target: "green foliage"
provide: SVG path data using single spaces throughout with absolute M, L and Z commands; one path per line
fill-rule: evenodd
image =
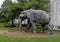
M 0 7 L 3 7 L 1 9 L 2 17 L 4 14 L 5 17 L 3 18 L 7 20 L 5 21 L 8 21 L 12 19 L 17 18 L 17 16 L 18 16 L 20 12 L 20 8 L 19 8 L 18 4 L 13 3 L 11 0 L 6 0 L 2 3 L 4 4 Z
M 0 27 L 11 27 L 11 24 L 7 22 L 3 23 L 0 23 Z
M 12 19 L 18 18 L 19 15 L 21 11 L 25 10 L 33 8 L 31 9 L 37 9 L 44 10 L 48 12 L 49 10 L 49 0 L 17 0 L 18 2 L 17 3 L 13 3 L 12 0 L 5 0 L 2 5 L 0 11 L 1 17 L 2 17 L 1 21 L 9 22 L 7 21 L 12 20 L 14 20 Z
M 2 17 L 4 15 L 6 17 L 3 17 L 7 20 L 10 19 L 10 15 L 12 15 L 12 14 L 11 10 L 14 9 L 10 6 L 12 6 L 12 1 L 10 0 L 5 0 L 3 3 L 1 10 L 2 15 L 3 13 Z
M 30 0 L 26 1 L 22 0 L 24 2 L 21 3 L 21 0 L 18 0 L 19 3 L 22 4 L 21 7 L 22 5 L 23 10 L 30 9 L 30 8 L 43 10 L 48 11 L 49 11 L 49 4 L 50 0 Z
M 11 27 L 11 24 L 9 23 L 4 23 L 4 25 L 3 23 L 4 27 Z
M 7 23 L 0 23 L 0 31 L 3 30 L 16 30 L 16 27 L 11 27 L 11 24 Z

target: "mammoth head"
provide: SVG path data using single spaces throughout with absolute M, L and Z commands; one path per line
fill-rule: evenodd
M 21 19 L 23 19 L 27 18 L 26 12 L 21 12 L 19 16 L 20 16 Z

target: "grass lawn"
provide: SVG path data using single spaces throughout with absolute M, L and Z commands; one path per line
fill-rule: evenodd
M 1 34 L 3 35 L 0 34 L 0 42 L 60 42 L 60 32 L 55 32 L 59 35 L 52 37 L 16 37 L 5 35 Z M 1 27 L 0 29 L 3 30 L 7 30 L 7 28 L 4 29 L 5 28 L 2 29 Z
M 0 35 L 0 42 L 60 42 L 60 36 L 52 37 L 30 37 L 32 38 L 26 37 L 15 37 L 4 35 Z
M 4 23 L 0 23 L 0 30 L 15 30 L 17 28 L 14 27 L 4 27 L 4 25 L 8 25 L 9 26 L 9 24 Z
M 7 35 L 1 34 L 0 35 L 0 42 L 60 42 L 60 32 L 57 31 L 56 33 L 59 34 L 57 36 L 49 37 L 15 37 Z M 5 28 L 7 27 L 2 28 L 1 26 L 0 30 L 9 30 L 11 28 Z

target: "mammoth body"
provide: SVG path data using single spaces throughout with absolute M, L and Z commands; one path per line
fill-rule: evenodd
M 50 20 L 50 18 L 48 14 L 46 14 L 48 13 L 42 10 L 37 10 L 29 9 L 31 10 L 26 10 L 21 12 L 19 16 L 19 19 L 24 20 L 26 17 L 32 25 L 34 30 L 33 32 L 36 32 L 37 28 L 36 27 L 36 23 L 41 24 L 44 30 L 44 27 L 46 27 L 50 30 L 48 31 L 51 31 L 51 29 L 48 24 L 49 24 Z M 29 28 L 29 27 L 28 26 L 28 28 Z
M 27 13 L 27 17 L 31 19 L 31 21 L 41 24 L 48 24 L 50 20 L 50 17 L 49 16 L 45 11 L 41 10 L 29 10 L 25 12 Z
M 48 14 L 46 14 L 48 13 L 42 10 L 34 10 L 30 9 L 32 10 L 26 10 L 21 12 L 20 16 L 23 15 L 27 16 L 28 19 L 32 21 L 29 22 L 33 22 L 44 25 L 45 24 L 49 24 L 50 20 L 50 18 Z

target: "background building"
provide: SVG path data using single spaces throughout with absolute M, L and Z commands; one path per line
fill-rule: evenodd
M 60 30 L 60 0 L 50 0 L 51 8 L 51 19 L 50 24 L 53 26 L 55 27 L 52 29 L 56 30 Z

